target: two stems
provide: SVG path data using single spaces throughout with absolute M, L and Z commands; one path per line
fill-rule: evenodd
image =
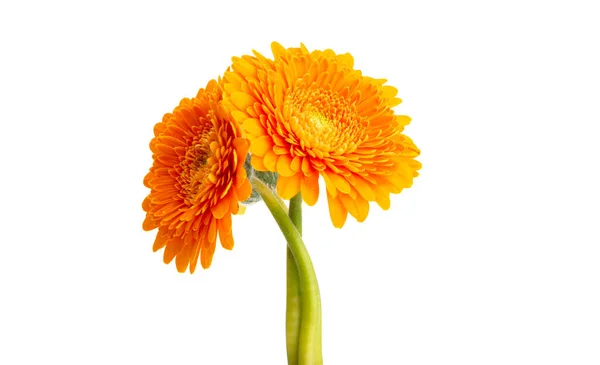
M 299 194 L 290 201 L 290 217 L 286 212 L 286 207 L 272 190 L 263 182 L 256 178 L 252 178 L 252 186 L 259 192 L 268 208 L 275 219 L 288 243 L 287 276 L 287 295 L 288 301 L 286 313 L 286 324 L 288 355 L 289 365 L 322 365 L 321 340 L 321 308 L 319 288 L 313 265 L 307 250 L 301 238 L 301 198 Z M 295 338 L 297 338 L 298 348 L 294 348 Z M 295 360 L 294 353 L 297 354 L 297 363 Z M 292 264 L 296 264 L 295 270 Z M 299 331 L 293 331 L 299 327 Z

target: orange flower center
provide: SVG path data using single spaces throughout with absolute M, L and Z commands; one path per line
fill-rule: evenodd
M 348 99 L 341 96 L 335 91 L 320 89 L 298 89 L 286 96 L 284 103 L 284 117 L 290 121 L 291 130 L 304 145 L 303 147 L 314 150 L 318 150 L 327 154 L 330 152 L 353 151 L 362 138 L 362 134 L 366 123 L 358 115 L 355 105 L 349 103 Z
M 211 167 L 208 163 L 208 160 L 212 155 L 210 148 L 210 141 L 214 140 L 214 133 L 211 122 L 207 120 L 202 129 L 198 128 L 194 130 L 195 134 L 192 138 L 191 144 L 187 148 L 184 159 L 180 162 L 179 166 L 181 169 L 178 181 L 181 186 L 181 191 L 184 195 L 185 204 L 189 206 L 193 205 L 196 197 L 200 191 L 200 188 L 207 178 L 211 171 Z

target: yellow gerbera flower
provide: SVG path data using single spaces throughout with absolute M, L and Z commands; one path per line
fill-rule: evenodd
M 221 104 L 222 90 L 216 81 L 211 80 L 205 89 L 200 89 L 195 98 L 182 100 L 172 113 L 166 114 L 154 128 L 155 137 L 150 142 L 154 162 L 143 182 L 151 191 L 143 203 L 143 209 L 148 213 L 142 227 L 146 230 L 159 229 L 153 247 L 154 252 L 166 246 L 164 253 L 164 262 L 169 264 L 176 256 L 176 267 L 179 272 L 185 272 L 189 264 L 190 273 L 194 273 L 199 255 L 202 268 L 209 268 L 216 247 L 217 233 L 223 248 L 232 249 L 234 244 L 231 215 L 239 212 L 239 202 L 248 198 L 252 190 L 243 167 L 249 146 L 248 140 L 243 138 L 241 129 Z
M 370 201 L 375 201 L 384 209 L 388 209 L 390 204 L 389 193 L 398 193 L 411 186 L 421 164 L 415 160 L 420 151 L 409 138 L 401 133 L 410 120 L 409 116 L 395 115 L 392 108 L 401 102 L 394 87 L 385 85 L 386 80 L 363 76 L 360 71 L 353 69 L 353 57 L 349 54 L 337 55 L 331 50 L 309 52 L 305 47 L 285 49 L 279 43 L 272 43 L 273 61 L 254 51 L 254 56 L 234 57 L 231 69 L 223 77 L 224 96 L 235 120 L 241 123 L 251 143 L 252 165 L 255 169 L 280 173 L 276 191 L 283 199 L 290 199 L 300 191 L 307 205 L 315 205 L 319 194 L 318 176 L 325 180 L 330 216 L 335 227 L 343 227 L 349 212 L 360 222 L 367 218 Z

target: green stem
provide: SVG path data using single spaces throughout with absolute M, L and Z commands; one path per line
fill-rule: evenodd
M 298 365 L 298 345 L 301 320 L 301 301 L 299 277 L 298 268 L 293 253 L 288 246 L 286 252 L 286 338 L 288 365 Z M 301 236 L 302 234 L 302 213 L 301 196 L 298 194 L 290 200 L 289 213 L 289 217 Z
M 288 246 L 287 253 L 287 302 L 286 319 L 293 317 L 293 313 L 297 313 L 296 317 L 300 320 L 300 306 L 294 306 L 295 302 L 290 305 L 290 292 L 295 293 L 298 297 L 294 300 L 299 301 L 299 293 L 293 291 L 298 288 L 298 269 L 295 260 L 291 251 Z M 289 216 L 298 231 L 302 236 L 302 200 L 301 193 L 299 193 L 290 200 L 289 211 Z M 322 341 L 321 337 L 322 333 L 322 316 L 321 303 L 319 300 L 319 324 L 317 332 L 318 338 L 316 345 L 317 359 L 317 364 L 322 364 Z M 296 362 L 290 362 L 290 357 L 289 346 L 288 349 L 288 365 Z M 293 329 L 288 326 L 288 330 Z M 296 331 L 299 329 L 295 326 Z
M 321 346 L 320 341 L 320 295 L 316 276 L 312 262 L 300 234 L 286 213 L 285 208 L 278 199 L 276 195 L 270 188 L 257 178 L 252 178 L 252 186 L 259 192 L 268 208 L 279 226 L 286 240 L 296 262 L 298 270 L 300 293 L 301 320 L 298 341 L 298 365 L 322 365 L 320 353 Z

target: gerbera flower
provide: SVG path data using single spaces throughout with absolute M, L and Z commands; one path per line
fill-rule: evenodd
M 200 89 L 195 98 L 182 100 L 172 113 L 166 114 L 154 128 L 154 137 L 150 143 L 154 162 L 143 182 L 151 191 L 143 203 L 143 208 L 147 213 L 143 226 L 145 230 L 159 229 L 153 247 L 154 252 L 164 247 L 164 262 L 169 263 L 175 258 L 178 272 L 185 272 L 189 266 L 190 273 L 194 272 L 199 256 L 202 268 L 208 268 L 211 264 L 218 236 L 223 247 L 231 250 L 234 244 L 231 215 L 239 212 L 239 202 L 248 198 L 253 191 L 243 168 L 249 145 L 248 139 L 242 137 L 242 131 L 221 103 L 222 90 L 216 81 L 211 80 L 205 89 Z
M 315 205 L 319 195 L 318 177 L 322 176 L 325 182 L 330 215 L 335 227 L 342 227 L 349 213 L 359 221 L 366 219 L 369 209 L 369 202 L 376 201 L 382 209 L 388 209 L 390 204 L 389 193 L 398 193 L 411 186 L 421 164 L 415 160 L 420 151 L 409 138 L 401 133 L 410 120 L 409 116 L 395 115 L 392 108 L 401 102 L 394 87 L 385 85 L 386 80 L 363 76 L 360 71 L 353 69 L 353 57 L 349 54 L 337 55 L 331 50 L 309 52 L 305 47 L 285 49 L 277 43 L 272 43 L 273 61 L 254 51 L 254 56 L 234 57 L 232 67 L 223 75 L 225 98 L 232 111 L 234 119 L 242 124 L 247 136 L 251 142 L 251 163 L 256 170 L 278 172 L 277 192 L 284 199 L 290 199 L 300 191 L 307 205 Z

